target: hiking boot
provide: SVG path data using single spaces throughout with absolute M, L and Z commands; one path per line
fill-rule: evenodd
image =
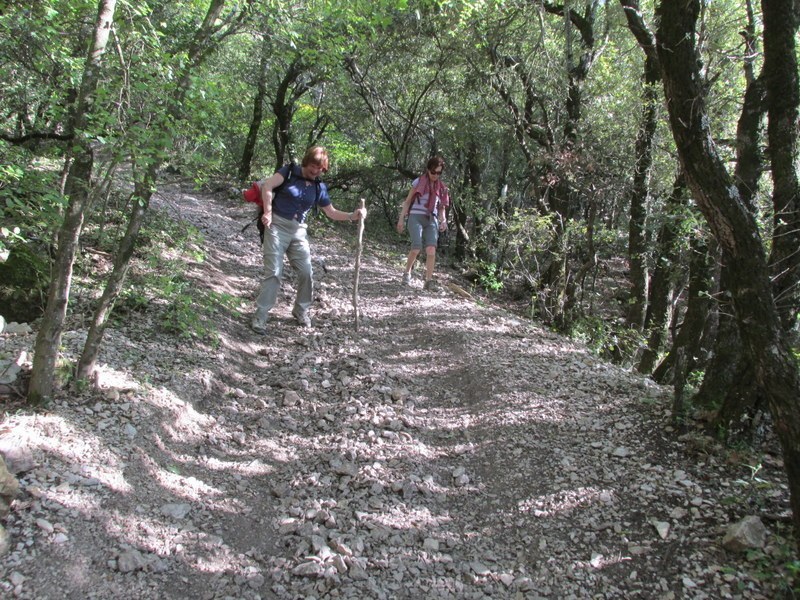
M 411 284 L 411 274 L 409 273 L 404 273 L 402 277 L 402 284 L 406 286 L 410 286 Z
M 267 332 L 267 327 L 268 317 L 264 317 L 262 318 L 256 315 L 253 318 L 251 322 L 251 329 L 256 333 L 264 336 Z
M 434 279 L 430 279 L 426 281 L 425 281 L 423 289 L 426 291 L 435 291 L 439 288 L 438 287 Z
M 293 315 L 297 322 L 300 327 L 309 328 L 312 326 L 310 317 L 306 314 L 301 314 L 293 312 Z

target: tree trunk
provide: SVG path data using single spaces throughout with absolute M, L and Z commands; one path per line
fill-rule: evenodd
M 464 260 L 470 254 L 471 250 L 469 246 L 470 240 L 466 227 L 467 223 L 467 214 L 463 204 L 474 206 L 479 202 L 479 192 L 481 185 L 481 172 L 478 154 L 479 149 L 477 144 L 473 141 L 467 147 L 467 155 L 465 159 L 463 179 L 463 188 L 466 192 L 466 202 L 454 199 L 451 212 L 456 231 L 455 254 L 455 260 Z
M 793 81 L 796 88 L 796 73 L 784 81 L 783 60 L 773 45 L 772 62 L 766 62 L 761 77 L 755 78 L 750 70 L 746 70 L 748 84 L 741 116 L 737 128 L 737 186 L 744 201 L 754 210 L 753 196 L 764 166 L 760 150 L 761 121 L 765 112 L 774 106 L 768 103 L 767 87 L 777 80 L 777 89 L 771 97 L 779 96 L 776 121 L 785 123 L 789 112 L 790 126 L 797 114 L 797 92 L 789 89 Z M 718 347 L 726 344 L 727 348 L 717 348 L 722 359 L 713 362 L 698 398 L 702 402 L 718 401 L 719 408 L 714 423 L 717 430 L 724 432 L 727 437 L 750 438 L 750 427 L 758 410 L 764 407 L 764 393 L 759 386 L 754 384 L 752 368 L 748 361 L 736 350 L 739 346 L 737 338 L 732 340 L 720 340 Z M 770 155 L 773 159 L 773 178 L 786 177 L 784 186 L 775 185 L 773 202 L 775 213 L 772 254 L 770 261 L 773 272 L 773 293 L 785 328 L 794 322 L 793 312 L 796 308 L 796 302 L 790 299 L 796 286 L 797 271 L 792 266 L 797 246 L 796 232 L 785 229 L 787 223 L 786 216 L 792 214 L 792 209 L 785 204 L 781 198 L 796 197 L 796 173 L 786 168 L 786 155 L 794 152 L 790 138 L 796 139 L 797 132 L 790 136 L 780 128 L 775 134 L 773 115 L 770 113 Z M 755 50 L 755 42 L 748 36 L 748 49 Z M 793 58 L 785 62 L 796 68 Z M 785 208 L 784 218 L 780 218 L 781 206 Z M 772 141 L 776 135 L 779 142 L 776 146 Z M 772 27 L 777 16 L 772 15 Z M 726 329 L 726 336 L 733 337 L 730 332 Z M 793 48 L 793 40 L 789 39 L 789 45 Z M 781 298 L 789 298 L 785 305 Z
M 122 290 L 134 250 L 136 241 L 148 207 L 155 179 L 155 170 L 153 168 L 144 182 L 138 182 L 135 186 L 133 208 L 125 234 L 118 247 L 113 268 L 92 319 L 77 368 L 77 379 L 89 379 L 94 373 L 97 359 L 108 320 L 116 300 Z
M 64 188 L 69 201 L 58 236 L 58 247 L 46 306 L 35 344 L 31 379 L 27 397 L 30 402 L 38 404 L 48 401 L 52 395 L 56 363 L 69 299 L 73 269 L 85 214 L 92 200 L 91 186 L 93 155 L 89 141 L 81 135 L 85 129 L 99 83 L 101 59 L 107 45 L 115 10 L 116 0 L 100 0 L 93 40 L 85 65 L 79 94 L 71 115 L 72 122 L 70 129 L 74 136 L 72 166 L 67 176 Z
M 586 226 L 586 257 L 581 266 L 567 284 L 564 311 L 564 323 L 569 324 L 574 323 L 582 314 L 583 309 L 578 300 L 578 290 L 581 290 L 582 298 L 586 278 L 589 273 L 596 269 L 598 262 L 598 255 L 595 244 L 594 234 L 597 223 L 597 199 L 591 198 Z
M 158 170 L 163 161 L 160 157 L 166 155 L 166 147 L 162 146 L 151 153 L 136 188 L 137 194 L 133 199 L 134 204 L 129 224 L 116 256 L 113 269 L 109 277 L 100 303 L 93 316 L 92 325 L 81 355 L 78 368 L 81 378 L 87 379 L 93 376 L 97 357 L 113 306 L 124 284 L 134 246 L 152 194 L 156 187 L 156 179 Z M 192 83 L 191 74 L 215 46 L 215 34 L 220 40 L 227 33 L 221 33 L 217 22 L 224 5 L 224 0 L 212 0 L 207 11 L 202 25 L 196 32 L 188 51 L 188 60 L 171 98 L 170 111 L 172 123 L 182 119 L 183 100 Z M 157 137 L 165 144 L 171 137 L 168 131 L 162 131 L 163 135 Z M 235 24 L 226 32 L 233 32 Z
M 782 324 L 772 291 L 764 248 L 755 219 L 744 204 L 716 149 L 710 130 L 710 122 L 702 89 L 695 43 L 697 35 L 695 27 L 700 7 L 699 0 L 663 0 L 656 11 L 659 22 L 657 45 L 668 106 L 671 128 L 681 162 L 694 197 L 722 250 L 725 262 L 730 266 L 732 300 L 739 330 L 748 358 L 752 362 L 756 381 L 764 390 L 781 444 L 789 485 L 795 530 L 800 548 L 800 373 Z M 785 21 L 793 21 L 792 0 L 764 0 L 763 6 L 781 13 Z M 773 34 L 766 19 L 764 39 Z
M 303 68 L 298 58 L 288 68 L 276 91 L 276 97 L 272 104 L 275 121 L 273 128 L 273 144 L 276 160 L 276 166 L 279 167 L 286 162 L 287 155 L 291 158 L 295 157 L 291 147 L 291 123 L 295 110 L 296 101 L 309 89 L 307 85 L 297 83 L 298 79 L 303 73 Z
M 768 136 L 774 186 L 773 199 L 774 211 L 772 253 L 769 260 L 773 278 L 773 293 L 784 328 L 790 329 L 797 317 L 798 257 L 800 219 L 798 215 L 798 191 L 797 176 L 794 166 L 797 155 L 797 136 L 798 96 L 797 65 L 794 53 L 794 26 L 789 15 L 771 5 L 765 8 L 765 25 L 775 36 L 765 34 L 765 62 L 761 77 L 757 78 L 748 75 L 749 84 L 737 130 L 737 186 L 743 199 L 753 207 L 753 195 L 764 167 L 759 145 L 762 116 L 766 110 L 769 116 Z M 715 389 L 701 390 L 705 394 L 699 398 L 704 401 L 721 396 L 721 403 L 714 425 L 727 436 L 747 439 L 751 437 L 750 428 L 758 411 L 764 406 L 765 392 L 754 382 L 752 365 L 740 354 L 734 357 L 735 347 L 724 352 L 723 374 L 710 373 L 709 380 Z M 753 48 L 755 42 L 749 41 L 747 46 Z M 721 364 L 715 360 L 715 368 Z
M 800 306 L 800 186 L 797 173 L 800 95 L 800 89 L 796 48 L 796 38 L 798 19 L 794 13 L 792 0 L 762 0 L 764 28 L 764 64 L 762 73 L 765 81 L 768 119 L 768 147 L 773 183 L 773 229 L 772 248 L 769 262 L 773 279 L 773 291 L 783 326 L 787 330 L 796 325 Z
M 732 308 L 729 296 L 726 301 L 720 303 L 720 315 L 718 329 L 714 344 L 712 357 L 706 369 L 703 381 L 694 399 L 696 404 L 710 410 L 719 411 L 726 400 L 730 401 L 733 397 L 728 394 L 735 382 L 741 378 L 738 374 L 740 364 L 744 362 L 742 344 L 736 323 L 732 315 Z M 729 407 L 725 412 L 733 413 Z M 722 424 L 723 428 L 727 428 L 727 424 Z
M 712 427 L 714 431 L 728 442 L 752 441 L 753 427 L 757 414 L 765 408 L 765 399 L 755 378 L 754 367 L 747 361 L 741 359 L 730 373 L 731 377 L 728 383 L 729 387 L 723 390 L 724 395 L 721 406 L 712 422 Z
M 247 137 L 245 143 L 239 169 L 239 184 L 246 187 L 249 182 L 252 163 L 259 132 L 263 121 L 263 110 L 267 92 L 267 68 L 270 44 L 265 36 L 262 45 L 262 49 L 256 94 L 253 100 L 253 112 Z
M 648 276 L 646 262 L 647 239 L 645 235 L 649 190 L 650 171 L 652 164 L 653 141 L 657 124 L 657 113 L 660 100 L 658 90 L 655 85 L 660 79 L 657 62 L 647 57 L 645 63 L 645 78 L 642 102 L 642 114 L 635 146 L 635 161 L 632 188 L 629 195 L 630 203 L 630 217 L 628 235 L 629 277 L 631 288 L 627 318 L 628 325 L 640 332 L 644 326 L 648 288 Z
M 643 331 L 646 311 L 646 300 L 648 292 L 646 262 L 645 258 L 647 246 L 645 223 L 647 215 L 647 202 L 649 195 L 649 177 L 652 164 L 652 148 L 657 122 L 657 108 L 660 101 L 656 85 L 662 79 L 653 35 L 642 19 L 638 0 L 620 0 L 626 17 L 628 27 L 635 37 L 645 55 L 644 74 L 644 88 L 642 100 L 642 113 L 635 148 L 635 161 L 632 187 L 629 196 L 630 212 L 628 249 L 630 290 L 627 324 L 638 331 Z
M 760 149 L 762 121 L 765 111 L 765 87 L 763 83 L 763 79 L 759 78 L 750 83 L 745 91 L 743 106 L 737 126 L 737 157 L 735 175 L 736 183 L 743 201 L 753 211 L 753 197 L 758 187 L 758 183 L 764 168 L 764 160 Z
M 721 307 L 718 334 L 715 340 L 713 357 L 708 367 L 702 384 L 694 399 L 696 404 L 716 413 L 710 424 L 713 431 L 718 437 L 728 441 L 736 439 L 749 440 L 752 433 L 750 429 L 757 411 L 765 408 L 764 395 L 756 379 L 753 366 L 744 354 L 738 328 L 732 313 L 730 302 L 726 301 Z M 723 286 L 725 278 L 723 274 Z
M 564 173 L 562 167 L 578 161 L 576 150 L 582 116 L 582 91 L 593 64 L 600 52 L 595 31 L 595 19 L 601 3 L 584 1 L 580 12 L 565 4 L 553 4 L 548 2 L 541 5 L 545 12 L 564 18 L 566 44 L 564 53 L 567 87 L 564 103 L 565 115 L 562 138 L 557 145 L 550 126 L 534 121 L 532 107 L 541 105 L 532 79 L 516 68 L 517 61 L 513 58 L 501 56 L 496 47 L 489 47 L 490 60 L 497 71 L 503 69 L 519 81 L 526 99 L 525 106 L 518 105 L 510 89 L 500 77 L 491 77 L 490 83 L 507 107 L 513 119 L 514 134 L 521 150 L 529 164 L 545 163 L 545 173 L 536 173 L 531 169 L 530 178 L 540 186 L 540 206 L 543 213 L 554 215 L 551 240 L 544 252 L 551 258 L 545 268 L 538 269 L 541 273 L 537 304 L 540 314 L 564 327 L 568 326 L 569 317 L 564 314 L 564 305 L 575 302 L 575 298 L 567 298 L 569 291 L 577 289 L 571 284 L 569 227 L 571 221 L 582 213 L 580 203 L 582 195 L 569 181 L 568 173 Z M 530 142 L 537 144 L 549 156 L 544 161 L 538 161 Z M 576 57 L 575 47 L 580 45 L 580 54 Z
M 676 356 L 677 349 L 684 349 L 685 363 L 687 372 L 683 374 L 684 380 L 690 371 L 703 367 L 706 361 L 703 342 L 709 335 L 709 323 L 714 321 L 711 317 L 711 297 L 713 293 L 714 277 L 711 267 L 711 259 L 704 237 L 697 236 L 690 241 L 689 282 L 687 297 L 687 305 L 683 320 L 669 352 L 653 372 L 652 379 L 663 384 L 675 380 Z
M 582 119 L 582 90 L 592 66 L 600 53 L 596 46 L 595 27 L 595 22 L 600 2 L 586 2 L 582 14 L 570 8 L 569 1 L 559 5 L 544 2 L 543 7 L 549 13 L 562 16 L 565 22 L 565 63 L 568 81 L 567 94 L 565 101 L 565 111 L 567 115 L 564 125 L 564 148 L 569 149 L 573 148 L 578 140 L 578 129 Z M 574 58 L 573 39 L 574 30 L 577 30 L 580 38 L 581 52 L 577 62 Z
M 726 438 L 732 435 L 748 438 L 747 428 L 753 419 L 742 419 L 743 414 L 752 416 L 757 407 L 764 407 L 763 395 L 754 381 L 753 371 L 744 355 L 740 338 L 731 314 L 727 268 L 723 266 L 721 276 L 721 289 L 726 298 L 719 311 L 720 324 L 714 346 L 713 358 L 707 367 L 703 383 L 695 399 L 700 405 L 717 411 L 712 425 L 716 431 Z M 748 24 L 744 32 L 747 50 L 744 65 L 745 78 L 747 82 L 742 109 L 737 125 L 736 148 L 737 157 L 734 178 L 743 204 L 754 214 L 756 210 L 754 199 L 764 167 L 764 160 L 761 152 L 763 120 L 766 110 L 766 90 L 763 77 L 756 77 L 753 71 L 753 58 L 757 53 L 757 40 L 755 34 L 755 21 L 751 3 L 747 0 Z
M 651 283 L 644 329 L 649 332 L 648 344 L 636 369 L 641 373 L 649 375 L 665 342 L 677 272 L 679 268 L 678 263 L 677 243 L 678 239 L 677 223 L 683 211 L 685 184 L 680 174 L 675 182 L 665 209 L 665 220 L 658 234 L 656 257 L 656 264 Z

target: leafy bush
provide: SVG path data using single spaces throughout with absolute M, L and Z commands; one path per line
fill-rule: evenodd
M 221 307 L 236 309 L 237 299 L 227 294 L 219 294 L 194 285 L 185 272 L 187 258 L 198 262 L 204 260 L 203 241 L 200 232 L 195 228 L 173 220 L 164 214 L 154 211 L 149 214 L 140 236 L 139 244 L 126 285 L 116 305 L 115 316 L 120 319 L 131 313 L 148 313 L 153 315 L 163 331 L 184 339 L 204 339 L 216 345 L 215 319 L 208 317 Z
M 0 313 L 7 321 L 30 322 L 41 316 L 45 307 L 49 282 L 50 266 L 46 249 L 23 241 L 18 241 L 10 245 L 8 259 L 0 264 Z
M 619 364 L 629 364 L 634 360 L 639 350 L 647 343 L 642 334 L 633 329 L 624 328 L 621 324 L 615 324 L 599 318 L 590 316 L 585 316 L 572 323 L 571 330 L 567 333 L 573 338 L 583 343 L 596 355 Z
M 19 227 L 22 239 L 50 238 L 50 234 L 58 227 L 66 200 L 60 193 L 59 178 L 59 165 L 52 161 L 44 159 L 36 159 L 25 150 L 17 147 L 0 147 L 0 220 L 8 227 Z
M 478 262 L 476 266 L 478 273 L 478 281 L 481 286 L 488 291 L 497 293 L 503 289 L 503 271 L 495 264 L 483 262 Z

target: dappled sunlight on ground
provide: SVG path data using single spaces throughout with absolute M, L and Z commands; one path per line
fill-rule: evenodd
M 410 289 L 399 284 L 405 251 L 370 239 L 362 262 L 360 331 L 354 331 L 352 299 L 352 230 L 338 224 L 318 228 L 312 241 L 317 284 L 310 329 L 298 328 L 290 315 L 294 292 L 290 268 L 266 336 L 253 334 L 248 325 L 261 270 L 253 232 L 240 233 L 249 212 L 237 200 L 176 191 L 158 198 L 204 231 L 206 260 L 191 263 L 190 278 L 204 300 L 193 308 L 220 333 L 212 339 L 180 338 L 159 330 L 156 317 L 146 311 L 108 330 L 97 387 L 65 391 L 47 412 L 7 416 L 0 431 L 0 448 L 14 447 L 28 460 L 18 475 L 23 492 L 8 518 L 13 547 L 0 564 L 0 595 L 22 589 L 22 598 L 86 597 L 161 600 L 170 598 L 460 600 L 468 598 L 733 598 L 759 600 L 776 597 L 779 586 L 761 575 L 785 576 L 779 522 L 769 524 L 769 542 L 755 561 L 721 550 L 720 535 L 729 522 L 751 511 L 750 497 L 777 516 L 785 509 L 786 493 L 780 470 L 766 460 L 759 476 L 773 493 L 765 494 L 745 467 L 715 458 L 707 443 L 698 451 L 670 431 L 670 391 L 591 356 L 586 350 L 478 296 L 475 301 L 449 291 L 448 281 L 463 284 L 456 271 L 436 268 L 441 290 L 423 291 L 418 277 Z M 74 361 L 86 336 L 82 331 L 65 336 L 63 359 Z M 206 305 L 213 293 L 234 295 L 235 301 Z
M 38 451 L 68 465 L 70 476 L 64 489 L 69 489 L 69 485 L 99 486 L 121 493 L 129 493 L 130 489 L 123 474 L 125 463 L 115 452 L 106 447 L 102 434 L 93 434 L 86 431 L 86 424 L 76 426 L 67 419 L 53 414 L 52 415 L 16 416 L 5 423 L 11 427 L 10 435 L 3 436 L 3 444 L 29 451 Z M 106 428 L 107 424 L 102 421 L 96 424 L 100 431 Z M 93 412 L 87 406 L 86 411 Z

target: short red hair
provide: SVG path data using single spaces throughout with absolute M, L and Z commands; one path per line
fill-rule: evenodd
M 329 167 L 328 151 L 323 146 L 314 146 L 309 148 L 308 148 L 302 160 L 301 166 L 306 167 L 311 164 L 321 167 L 323 172 L 327 171 Z

